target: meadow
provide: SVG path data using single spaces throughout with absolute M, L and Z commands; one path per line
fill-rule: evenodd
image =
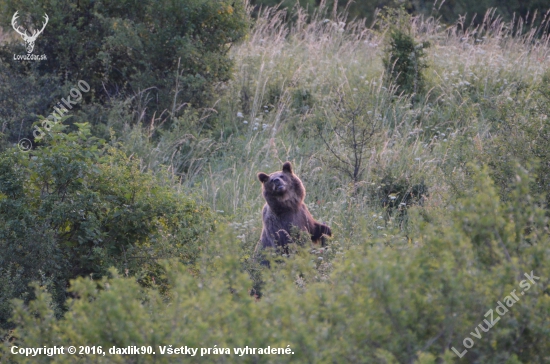
M 260 12 L 248 35 L 228 51 L 234 67 L 231 80 L 215 84 L 215 97 L 209 106 L 184 111 L 166 127 L 160 119 L 144 120 L 145 105 L 118 103 L 106 124 L 111 129 L 108 144 L 127 157 L 113 158 L 129 168 L 126 177 L 145 173 L 143 188 L 149 193 L 159 186 L 207 210 L 213 228 L 207 227 L 195 254 L 167 249 L 179 241 L 167 233 L 170 222 L 159 222 L 165 229 L 158 239 L 163 248 L 181 259 L 164 260 L 138 279 L 117 266 L 98 280 L 82 277 L 71 281 L 71 293 L 61 316 L 46 285 L 36 284 L 36 300 L 14 302 L 13 326 L 0 353 L 0 360 L 19 362 L 80 362 L 139 363 L 143 362 L 274 363 L 550 363 L 550 238 L 548 228 L 550 192 L 550 38 L 545 14 L 504 23 L 491 9 L 479 26 L 468 27 L 460 22 L 448 26 L 433 18 L 413 17 L 398 12 L 381 13 L 372 24 L 319 10 L 311 15 L 301 7 L 288 12 L 269 7 Z M 315 218 L 330 225 L 334 235 L 323 248 L 305 244 L 283 260 L 274 255 L 271 269 L 260 266 L 254 252 L 262 229 L 261 210 L 264 202 L 257 173 L 278 171 L 289 160 L 306 187 L 306 204 Z M 110 347 L 153 346 L 157 355 L 28 357 L 10 354 L 10 346 L 101 345 L 106 352 Z M 415 40 L 411 56 L 413 93 L 391 77 L 392 61 L 391 31 L 397 29 Z M 232 353 L 185 355 L 159 355 L 158 347 L 227 348 Z M 253 354 L 238 356 L 233 349 L 247 347 L 292 348 L 292 354 L 276 355 Z M 186 205 L 181 217 L 197 213 L 196 205 Z M 150 239 L 140 251 L 148 252 L 154 242 Z M 499 303 L 508 308 L 500 315 Z M 179 85 L 175 85 L 174 109 Z

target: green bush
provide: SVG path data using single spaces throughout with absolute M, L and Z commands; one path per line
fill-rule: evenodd
M 0 154 L 0 280 L 3 284 L 0 293 L 0 325 L 6 329 L 10 311 L 9 298 L 30 299 L 28 283 L 35 281 L 47 288 L 52 296 L 56 314 L 62 313 L 68 280 L 80 276 L 104 276 L 110 266 L 114 266 L 127 275 L 136 276 L 145 287 L 157 279 L 157 285 L 162 283 L 157 262 L 161 258 L 174 257 L 192 267 L 205 243 L 207 234 L 212 228 L 213 218 L 208 209 L 166 187 L 158 184 L 159 180 L 148 173 L 141 173 L 138 161 L 127 157 L 115 148 L 89 136 L 89 126 L 80 123 L 78 133 L 54 134 L 46 145 L 26 154 L 12 148 Z
M 149 121 L 156 111 L 159 116 L 165 109 L 172 118 L 187 106 L 201 107 L 210 103 L 214 85 L 231 77 L 232 62 L 227 54 L 232 44 L 243 38 L 248 30 L 248 21 L 243 1 L 186 0 L 172 1 L 86 1 L 80 2 L 56 1 L 7 0 L 0 2 L 0 23 L 9 25 L 12 15 L 18 10 L 20 15 L 19 24 L 27 28 L 32 24 L 41 24 L 44 13 L 48 13 L 49 21 L 43 33 L 36 42 L 35 54 L 47 54 L 48 60 L 37 62 L 23 62 L 13 61 L 13 54 L 26 53 L 19 36 L 16 41 L 0 44 L 0 58 L 7 60 L 0 64 L 1 74 L 5 70 L 33 86 L 24 89 L 33 96 L 33 100 L 41 99 L 40 103 L 27 109 L 25 114 L 10 115 L 7 108 L 0 117 L 13 123 L 32 113 L 47 115 L 61 98 L 68 96 L 68 89 L 75 86 L 78 80 L 85 80 L 93 89 L 85 95 L 85 103 L 97 102 L 101 104 L 108 104 L 118 98 L 131 99 L 134 107 L 144 110 L 146 117 L 140 115 L 136 119 Z M 52 77 L 59 77 L 62 83 L 52 93 L 52 84 L 47 90 L 34 87 Z M 0 93 L 14 94 L 22 86 L 21 81 L 2 84 Z
M 29 358 L 9 354 L 9 346 L 34 347 L 61 345 L 101 345 L 104 352 L 112 347 L 153 346 L 156 362 L 206 362 L 281 363 L 291 361 L 325 363 L 339 362 L 400 363 L 453 363 L 458 361 L 450 347 L 463 350 L 462 343 L 485 317 L 486 312 L 492 309 L 525 279 L 524 273 L 532 273 L 539 278 L 488 332 L 481 331 L 481 338 L 474 338 L 474 345 L 460 362 L 492 363 L 511 362 L 525 363 L 544 362 L 550 349 L 547 334 L 549 322 L 548 265 L 550 241 L 543 212 L 533 204 L 529 192 L 529 177 L 519 169 L 517 182 L 509 203 L 500 201 L 486 170 L 477 170 L 473 195 L 457 201 L 454 212 L 437 210 L 431 212 L 432 223 L 428 225 L 418 213 L 411 216 L 417 229 L 411 244 L 387 237 L 372 241 L 372 248 L 361 239 L 347 250 L 326 251 L 335 257 L 328 262 L 334 267 L 325 279 L 320 279 L 318 260 L 324 255 L 297 254 L 264 272 L 265 287 L 261 301 L 255 302 L 248 294 L 251 282 L 243 271 L 233 248 L 237 243 L 229 234 L 217 235 L 209 246 L 208 260 L 203 260 L 200 278 L 195 277 L 179 264 L 165 264 L 166 279 L 171 288 L 164 297 L 158 290 L 148 288 L 142 291 L 133 278 L 125 278 L 112 269 L 111 276 L 96 280 L 85 277 L 72 281 L 68 312 L 62 320 L 55 319 L 50 308 L 50 294 L 38 288 L 37 298 L 26 307 L 18 300 L 14 317 L 18 327 L 12 334 L 12 341 L 4 346 L 5 356 L 17 362 L 45 361 L 57 363 L 75 362 L 82 359 L 68 355 Z M 230 348 L 231 354 L 199 356 L 178 356 L 160 355 L 159 346 L 201 348 Z M 289 344 L 292 355 L 235 355 L 233 349 L 247 346 L 256 348 L 277 347 L 286 348 Z M 149 356 L 88 356 L 83 359 L 98 362 L 144 363 L 154 360 Z
M 531 187 L 536 194 L 542 198 L 538 201 L 543 206 L 550 206 L 550 155 L 550 124 L 547 119 L 550 112 L 550 86 L 550 72 L 546 72 L 541 78 L 540 83 L 530 86 L 516 87 L 514 98 L 508 96 L 509 90 L 504 96 L 499 95 L 485 101 L 485 107 L 490 110 L 486 113 L 490 115 L 492 137 L 478 157 L 491 167 L 491 175 L 498 187 L 501 199 L 507 199 L 516 177 L 514 170 L 518 163 L 530 169 L 534 176 Z
M 388 13 L 386 20 L 389 24 L 389 31 L 387 37 L 387 43 L 383 62 L 385 69 L 388 85 L 394 84 L 398 87 L 395 93 L 403 93 L 407 95 L 412 95 L 413 101 L 418 100 L 425 90 L 425 79 L 423 74 L 424 70 L 428 67 L 425 59 L 426 55 L 424 49 L 429 47 L 429 42 L 424 42 L 420 43 L 415 41 L 410 23 L 410 17 L 401 10 L 395 10 L 387 9 Z

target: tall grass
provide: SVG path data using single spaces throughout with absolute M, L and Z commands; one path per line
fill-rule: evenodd
M 461 21 L 448 27 L 433 18 L 411 17 L 411 32 L 418 41 L 428 41 L 433 45 L 426 50 L 429 66 L 425 74 L 428 90 L 421 103 L 413 107 L 407 95 L 394 95 L 384 82 L 383 58 L 388 21 L 381 17 L 368 27 L 364 21 L 348 20 L 345 14 L 335 15 L 322 8 L 309 17 L 304 9 L 297 8 L 291 13 L 273 8 L 264 8 L 245 42 L 232 48 L 231 55 L 235 63 L 234 80 L 219 86 L 221 96 L 214 105 L 215 113 L 203 120 L 207 124 L 213 120 L 209 136 L 192 116 L 183 117 L 177 127 L 162 136 L 159 143 L 148 147 L 134 141 L 147 139 L 137 130 L 125 138 L 134 142 L 130 148 L 148 160 L 149 169 L 162 163 L 168 164 L 174 179 L 181 181 L 184 187 L 198 191 L 209 204 L 243 233 L 239 235 L 251 245 L 258 239 L 261 226 L 260 212 L 263 202 L 256 176 L 258 171 L 271 172 L 280 169 L 284 160 L 292 160 L 307 189 L 306 202 L 315 217 L 335 226 L 336 236 L 351 241 L 352 225 L 360 226 L 372 236 L 391 228 L 392 220 L 378 219 L 384 209 L 380 195 L 381 181 L 389 179 L 410 185 L 421 182 L 428 186 L 429 195 L 423 209 L 451 206 L 453 193 L 465 189 L 469 182 L 467 162 L 473 161 L 493 135 L 498 105 L 509 103 L 520 92 L 527 93 L 522 102 L 529 103 L 529 93 L 540 84 L 542 76 L 550 65 L 548 23 L 546 16 L 539 26 L 531 27 L 532 19 L 503 22 L 491 9 L 485 16 L 483 23 L 476 27 L 466 27 Z M 351 194 L 350 179 L 330 166 L 332 155 L 314 132 L 314 124 L 337 97 L 343 87 L 349 97 L 361 95 L 369 111 L 384 125 L 365 152 L 363 180 L 359 182 L 359 194 Z M 186 142 L 190 147 L 184 152 L 180 146 Z

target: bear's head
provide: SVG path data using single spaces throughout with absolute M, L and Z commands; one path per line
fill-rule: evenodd
M 292 172 L 292 166 L 290 162 L 285 162 L 283 165 L 282 171 L 275 172 L 270 174 L 262 173 L 258 173 L 258 178 L 263 186 L 263 195 L 269 205 L 275 210 L 279 210 L 278 207 L 291 208 L 297 208 L 303 201 L 305 197 L 305 189 L 300 179 Z

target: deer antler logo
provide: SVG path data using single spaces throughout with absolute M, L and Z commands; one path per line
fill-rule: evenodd
M 40 31 L 34 30 L 31 36 L 27 35 L 27 30 L 23 29 L 23 33 L 19 30 L 20 26 L 17 25 L 17 17 L 18 11 L 16 11 L 13 17 L 11 22 L 12 26 L 17 33 L 20 34 L 25 42 L 26 46 L 27 53 L 31 54 L 34 48 L 34 44 L 36 39 L 43 31 L 49 19 L 46 12 L 44 16 L 45 21 L 41 30 Z

